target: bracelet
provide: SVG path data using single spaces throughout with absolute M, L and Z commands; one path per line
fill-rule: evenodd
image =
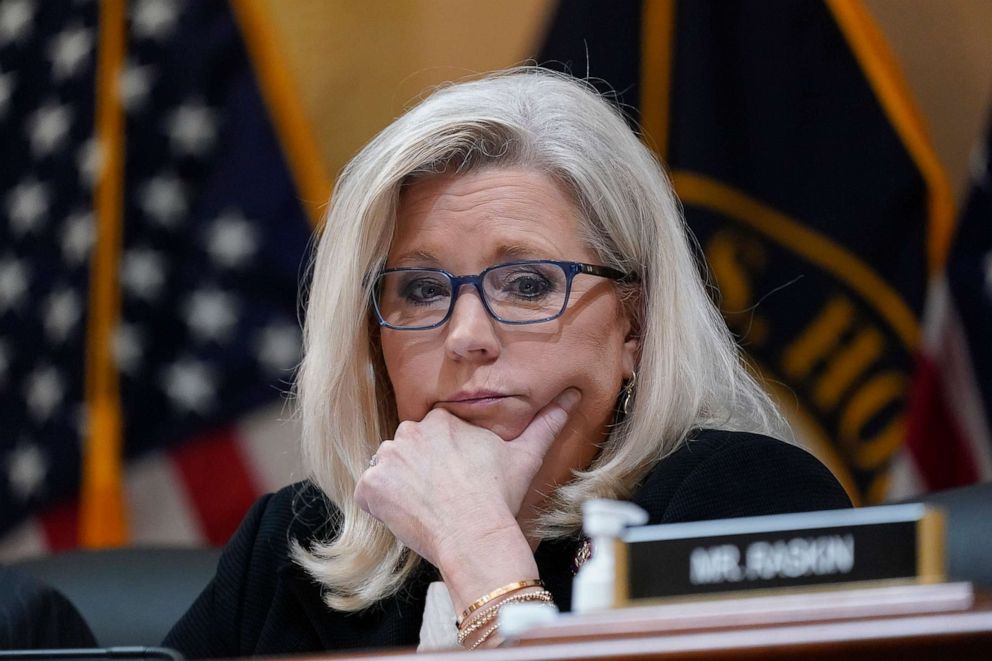
M 475 650 L 484 643 L 499 629 L 500 624 L 498 621 L 490 628 L 468 649 L 471 650 Z
M 488 593 L 468 606 L 457 620 L 456 624 L 459 628 L 469 616 L 478 609 L 494 599 L 513 591 L 528 587 L 544 587 L 543 582 L 539 579 L 527 579 L 508 584 L 496 589 Z
M 507 604 L 531 601 L 539 601 L 547 603 L 553 603 L 553 596 L 547 590 L 511 596 L 497 604 L 486 609 L 480 613 L 474 621 L 463 629 L 458 630 L 457 639 L 458 644 L 462 644 L 469 636 L 496 618 L 502 607 Z

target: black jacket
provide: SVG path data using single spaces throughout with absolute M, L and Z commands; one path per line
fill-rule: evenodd
M 437 572 L 426 563 L 401 593 L 385 599 L 362 613 L 343 613 L 331 610 L 322 602 L 318 585 L 289 558 L 290 540 L 297 539 L 305 548 L 310 540 L 328 538 L 333 530 L 333 509 L 314 488 L 298 484 L 261 498 L 251 509 L 223 553 L 215 577 L 163 642 L 191 658 L 282 654 L 417 644 L 427 586 Z M 851 507 L 849 499 L 831 472 L 804 450 L 761 435 L 705 430 L 655 467 L 645 478 L 632 500 L 648 511 L 652 524 Z M 578 546 L 578 539 L 543 542 L 534 554 L 543 580 L 561 610 L 569 610 L 571 601 L 572 561 Z

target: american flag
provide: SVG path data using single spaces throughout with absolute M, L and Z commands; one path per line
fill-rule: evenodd
M 902 467 L 902 490 L 906 492 L 946 488 L 992 479 L 992 303 L 992 135 L 992 123 L 986 140 L 974 153 L 972 160 L 972 187 L 959 222 L 945 269 L 930 284 L 924 322 L 924 339 L 912 395 L 907 454 Z
M 284 402 L 300 351 L 297 288 L 311 227 L 273 125 L 238 23 L 227 3 L 136 0 L 127 7 L 126 56 L 118 78 L 125 123 L 123 235 L 118 266 L 120 302 L 112 349 L 120 386 L 132 542 L 224 542 L 256 495 L 296 478 L 293 425 Z M 102 148 L 95 138 L 96 71 L 100 29 L 98 2 L 1 0 L 0 11 L 0 345 L 0 559 L 77 545 L 77 503 L 88 409 L 84 391 L 92 259 L 99 237 L 94 218 L 94 184 L 102 165 Z

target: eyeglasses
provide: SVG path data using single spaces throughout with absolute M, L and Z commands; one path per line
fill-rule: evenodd
M 608 267 L 566 261 L 526 260 L 492 266 L 477 275 L 455 276 L 441 269 L 423 268 L 403 268 L 385 269 L 377 275 L 373 289 L 373 307 L 380 326 L 398 330 L 426 330 L 438 327 L 449 321 L 462 285 L 473 285 L 479 293 L 483 306 L 493 319 L 504 324 L 529 324 L 550 321 L 560 317 L 567 307 L 573 279 L 578 274 L 607 278 L 619 282 L 636 282 L 636 276 Z

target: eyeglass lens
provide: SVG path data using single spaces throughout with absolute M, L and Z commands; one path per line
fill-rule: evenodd
M 482 282 L 483 295 L 491 311 L 501 320 L 515 322 L 539 321 L 558 315 L 564 307 L 567 288 L 567 274 L 560 265 L 543 263 L 508 264 L 485 271 Z M 379 275 L 376 303 L 380 314 L 387 324 L 397 327 L 417 327 L 430 326 L 443 320 L 451 307 L 453 283 L 445 273 L 428 270 L 402 270 Z

